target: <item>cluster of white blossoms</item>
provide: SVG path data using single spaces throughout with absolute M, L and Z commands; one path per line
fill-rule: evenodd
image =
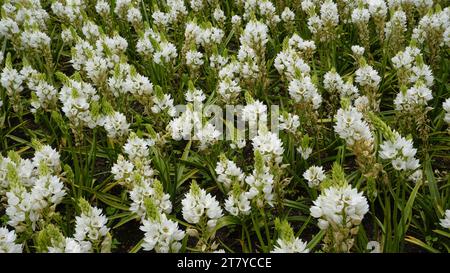
M 386 23 L 384 33 L 385 31 L 385 36 L 388 41 L 392 41 L 393 42 L 397 40 L 397 42 L 400 42 L 403 36 L 403 34 L 406 30 L 407 24 L 407 16 L 405 12 L 400 9 L 393 12 L 394 13 L 390 16 L 390 20 Z
M 290 1 L 252 0 L 219 1 L 213 0 L 176 0 L 154 1 L 131 0 L 99 1 L 73 0 L 6 0 L 1 3 L 0 26 L 0 134 L 3 138 L 0 143 L 0 194 L 1 223 L 6 226 L 0 228 L 0 252 L 109 252 L 114 244 L 110 233 L 123 232 L 110 226 L 105 213 L 120 225 L 135 219 L 142 232 L 142 250 L 159 252 L 198 251 L 224 252 L 213 239 L 217 228 L 227 229 L 223 234 L 234 234 L 242 227 L 243 241 L 239 244 L 231 243 L 232 250 L 292 253 L 305 253 L 310 251 L 286 220 L 297 214 L 295 202 L 308 202 L 319 194 L 310 210 L 311 217 L 318 219 L 319 228 L 326 231 L 322 241 L 325 252 L 349 252 L 357 239 L 358 251 L 366 247 L 374 252 L 398 247 L 384 239 L 397 236 L 398 229 L 380 238 L 357 238 L 358 227 L 368 211 L 367 199 L 358 190 L 361 182 L 373 204 L 384 202 L 386 188 L 374 182 L 382 180 L 386 183 L 399 178 L 416 182 L 428 180 L 418 158 L 430 145 L 434 160 L 430 164 L 436 181 L 446 181 L 448 174 L 437 159 L 446 158 L 444 130 L 450 130 L 450 101 L 445 82 L 450 40 L 450 8 L 446 1 L 420 0 L 312 0 Z M 231 117 L 250 125 L 242 130 L 227 118 L 225 127 L 233 133 L 231 142 L 220 142 L 222 134 L 216 103 L 222 106 L 235 106 Z M 349 185 L 342 170 L 339 181 L 334 166 L 331 176 L 320 164 L 337 156 L 340 165 L 350 170 L 358 188 Z M 247 220 L 264 224 L 268 242 L 254 229 L 246 230 Z M 60 147 L 61 152 L 31 140 L 41 137 Z M 450 209 L 436 225 L 450 229 Z M 283 131 L 279 134 L 267 128 L 269 117 Z M 415 202 L 411 212 L 421 211 L 424 202 Z M 185 232 L 178 225 L 181 214 L 188 226 Z M 281 106 L 280 115 L 268 111 L 271 106 Z M 426 243 L 439 250 L 444 249 L 438 241 Z M 199 238 L 194 248 L 186 236 Z M 414 147 L 413 143 L 427 143 L 426 147 Z M 73 211 L 78 212 L 75 220 L 70 218 Z M 230 230 L 227 221 L 236 221 Z M 404 194 L 412 192 L 408 185 Z
M 322 42 L 326 42 L 335 37 L 335 28 L 339 22 L 339 16 L 337 4 L 330 0 L 328 0 L 322 3 L 316 1 L 312 1 L 308 0 L 301 3 L 302 10 L 306 12 L 309 16 L 308 21 L 307 19 L 308 28 L 314 36 L 315 40 L 318 40 Z M 316 5 L 320 7 L 320 14 L 316 14 Z
M 240 38 L 240 41 L 242 45 L 246 45 L 252 48 L 257 51 L 265 48 L 265 46 L 268 41 L 269 36 L 268 35 L 268 29 L 267 25 L 258 21 L 251 21 L 246 24 L 243 34 Z
M 118 0 L 115 4 L 114 12 L 117 16 L 123 20 L 125 20 L 132 24 L 135 28 L 139 28 L 139 25 L 142 24 L 142 15 L 139 8 L 140 2 L 140 0 Z
M 10 55 L 8 54 L 5 65 L 0 76 L 0 80 L 2 87 L 6 89 L 7 95 L 11 98 L 15 111 L 19 106 L 17 101 L 20 97 L 20 93 L 24 90 L 25 87 L 32 91 L 31 96 L 31 104 L 32 108 L 31 111 L 34 112 L 41 108 L 45 110 L 54 108 L 57 100 L 57 89 L 46 81 L 46 74 L 40 73 L 29 65 L 24 65 L 20 71 L 18 71 L 12 67 Z
M 207 225 L 207 227 L 212 229 L 217 225 L 217 220 L 223 216 L 223 211 L 215 197 L 208 193 L 203 189 L 201 189 L 195 181 L 192 181 L 189 190 L 182 201 L 182 210 L 183 218 L 189 223 L 194 224 Z
M 318 92 L 317 88 L 313 82 L 310 76 L 305 76 L 298 79 L 294 79 L 290 81 L 288 89 L 289 95 L 293 98 L 296 103 L 308 103 L 312 105 L 313 109 L 317 110 L 320 106 L 322 102 L 322 96 Z
M 316 218 L 319 218 L 318 224 L 319 228 L 323 229 L 340 227 L 349 228 L 359 225 L 367 212 L 368 212 L 368 204 L 366 199 L 363 195 L 350 185 L 343 187 L 332 187 L 326 188 L 314 202 L 314 206 L 311 207 L 311 215 Z
M 346 109 L 340 108 L 335 116 L 336 120 L 336 124 L 334 127 L 335 132 L 343 139 L 345 140 L 347 144 L 351 146 L 360 141 L 372 143 L 373 141 L 373 135 L 371 131 L 367 122 L 363 118 L 362 113 L 358 111 L 354 106 L 350 106 Z
M 323 83 L 325 90 L 326 90 L 331 94 L 339 93 L 337 94 L 339 94 L 341 98 L 348 98 L 353 99 L 359 97 L 359 91 L 357 87 L 353 85 L 352 81 L 350 79 L 345 82 L 343 80 L 341 76 L 333 69 L 325 73 Z
M 188 12 L 184 0 L 167 0 L 166 3 L 167 3 L 166 8 L 166 12 L 162 11 L 157 8 L 153 11 L 152 16 L 153 22 L 162 28 L 163 28 L 173 24 L 177 22 L 182 18 L 187 15 Z
M 47 23 L 50 17 L 47 11 L 43 9 L 40 1 L 24 1 L 24 3 L 19 6 L 14 2 L 7 1 L 3 6 L 2 11 L 3 9 L 0 31 L 0 37 L 4 37 L 15 41 L 14 46 L 21 50 L 27 50 L 31 53 L 44 53 L 48 56 L 50 52 L 50 38 L 47 34 Z
M 426 106 L 428 101 L 433 99 L 432 91 L 426 86 L 420 82 L 410 88 L 406 89 L 401 89 L 394 100 L 395 109 L 399 111 L 405 110 L 406 111 L 413 109 L 416 106 Z
M 123 137 L 127 135 L 129 130 L 129 126 L 130 126 L 126 119 L 126 116 L 119 112 L 115 111 L 111 113 L 104 116 L 99 123 L 99 125 L 103 126 L 105 129 L 109 138 L 114 139 Z
M 274 5 L 271 1 L 267 0 L 255 1 L 236 1 L 238 5 L 244 5 L 244 11 L 243 18 L 246 20 L 251 19 L 253 15 L 257 15 L 261 17 L 267 25 L 272 26 L 270 27 L 274 26 L 280 22 L 280 17 L 276 13 L 276 9 Z
M 418 24 L 413 30 L 412 38 L 415 39 L 421 43 L 423 43 L 431 38 L 436 45 L 442 45 L 445 43 L 448 47 L 450 44 L 450 40 L 448 37 L 450 33 L 450 8 L 447 7 L 442 10 L 437 10 L 426 15 L 421 18 Z
M 99 100 L 99 96 L 95 88 L 90 84 L 83 81 L 68 79 L 64 84 L 59 93 L 59 99 L 63 105 L 62 110 L 70 121 L 73 127 L 79 127 L 86 126 L 90 128 L 95 128 L 98 124 L 98 117 L 93 115 L 91 111 L 92 103 Z
M 367 200 L 361 192 L 349 185 L 332 186 L 325 189 L 313 203 L 314 205 L 310 208 L 311 216 L 318 219 L 318 227 L 323 230 L 328 230 L 327 238 L 325 238 L 325 247 L 340 252 L 349 252 L 354 243 L 354 237 L 358 232 L 358 228 L 369 209 Z
M 315 43 L 312 41 L 304 40 L 295 33 L 288 41 L 288 46 L 278 53 L 275 59 L 274 65 L 277 70 L 282 76 L 288 80 L 292 80 L 300 70 L 301 73 L 308 74 L 311 70 L 309 66 L 303 58 L 308 59 L 314 52 L 316 48 Z
M 388 139 L 380 144 L 380 150 L 379 154 L 381 158 L 386 160 L 390 160 L 395 170 L 402 171 L 413 171 L 420 167 L 419 160 L 415 158 L 417 150 L 416 148 L 413 148 L 413 142 L 411 139 L 407 139 L 403 137 L 397 132 L 394 131 L 394 139 Z
M 273 193 L 274 181 L 274 176 L 271 171 L 271 167 L 267 166 L 267 162 L 257 149 L 255 152 L 255 164 L 253 172 L 245 178 L 245 182 L 250 186 L 247 196 L 250 199 L 256 199 L 256 203 L 259 208 L 263 207 L 266 203 L 273 207 L 274 191 Z
M 447 98 L 443 103 L 443 108 L 445 112 L 444 121 L 448 124 L 450 124 L 450 98 Z
M 172 204 L 170 200 L 170 196 L 163 191 L 163 187 L 160 181 L 154 178 L 154 171 L 151 166 L 150 153 L 149 148 L 154 145 L 153 139 L 147 139 L 141 138 L 132 132 L 124 146 L 123 149 L 128 160 L 122 155 L 119 155 L 117 162 L 112 167 L 111 172 L 116 180 L 128 190 L 131 201 L 130 210 L 142 219 L 145 219 L 147 211 L 145 207 L 145 200 L 150 197 L 153 203 L 157 207 L 159 212 L 164 213 L 171 213 L 172 209 Z
M 143 225 L 139 228 L 145 232 L 144 237 L 144 241 L 142 245 L 143 249 L 147 251 L 154 250 L 159 253 L 178 252 L 182 246 L 180 242 L 185 236 L 185 232 L 178 229 L 178 223 L 168 219 L 167 218 L 166 214 L 161 214 L 157 219 L 143 220 Z
M 39 229 L 52 217 L 55 212 L 57 205 L 61 203 L 66 193 L 64 186 L 60 178 L 61 166 L 59 153 L 49 146 L 36 143 L 37 146 L 34 157 L 30 160 L 21 158 L 16 152 L 10 152 L 7 157 L 0 157 L 0 194 L 2 200 L 6 202 L 5 207 L 9 225 L 15 228 L 16 232 L 22 232 Z
M 223 183 L 226 189 L 230 189 L 231 185 L 235 182 L 236 182 L 240 183 L 244 181 L 245 175 L 242 170 L 242 169 L 237 166 L 235 162 L 232 161 L 227 159 L 223 154 L 220 159 L 217 163 L 215 170 L 217 175 L 217 181 Z
M 307 180 L 308 184 L 309 187 L 313 188 L 317 188 L 320 184 L 326 177 L 326 176 L 324 172 L 323 167 L 319 166 L 311 166 L 303 173 L 303 177 Z
M 175 118 L 169 122 L 167 128 L 171 136 L 174 140 L 191 139 L 199 141 L 199 148 L 204 149 L 218 140 L 220 133 L 215 127 L 212 123 L 206 122 L 205 124 L 203 113 L 197 109 L 203 110 L 203 106 L 194 106 L 188 103 L 186 111 L 182 113 L 179 117 Z
M 293 133 L 295 133 L 300 125 L 299 116 L 294 114 L 288 113 L 284 113 L 280 115 L 278 119 L 280 123 L 279 126 L 280 129 L 283 130 Z
M 81 199 L 79 204 L 81 211 L 81 215 L 76 217 L 75 231 L 74 238 L 77 241 L 81 244 L 83 242 L 89 242 L 94 245 L 98 244 L 103 242 L 109 231 L 109 229 L 106 225 L 108 221 L 107 217 L 103 214 L 102 210 L 96 207 L 91 206 L 85 199 Z
M 213 45 L 217 45 L 221 43 L 224 36 L 224 32 L 222 29 L 210 26 L 200 26 L 195 22 L 190 22 L 186 24 L 185 33 L 185 43 L 194 42 L 197 46 L 201 46 L 206 49 L 210 49 Z
M 145 251 L 154 250 L 161 253 L 174 252 L 178 252 L 181 247 L 179 241 L 184 238 L 184 232 L 178 229 L 178 224 L 167 218 L 167 214 L 172 213 L 172 204 L 170 200 L 170 196 L 164 192 L 163 185 L 158 179 L 154 178 L 154 171 L 151 166 L 150 149 L 155 143 L 153 139 L 146 139 L 138 137 L 133 131 L 123 147 L 124 152 L 127 158 L 120 154 L 117 161 L 113 166 L 110 172 L 114 175 L 114 179 L 124 186 L 128 191 L 131 202 L 129 210 L 138 216 L 142 224 L 140 228 L 144 233 L 144 241 L 142 245 Z
M 367 64 L 366 64 L 358 68 L 355 72 L 355 82 L 356 82 L 362 87 L 368 87 L 373 89 L 377 89 L 381 80 L 381 78 L 376 70 L 371 66 Z
M 265 161 L 272 161 L 277 163 L 281 163 L 284 152 L 283 144 L 280 138 L 275 133 L 268 131 L 263 130 L 259 130 L 258 133 L 252 140 L 253 149 L 258 152 L 264 157 Z
M 168 41 L 160 34 L 149 28 L 145 28 L 147 29 L 137 42 L 136 47 L 136 51 L 146 57 L 152 59 L 155 63 L 163 65 L 165 64 L 169 64 L 175 60 L 178 56 L 177 50 L 174 44 Z
M 445 212 L 445 216 L 444 218 L 440 220 L 440 225 L 445 228 L 450 229 L 450 210 L 446 210 Z
M 397 71 L 398 79 L 400 84 L 405 85 L 418 83 L 420 81 L 428 87 L 432 87 L 434 79 L 431 67 L 424 63 L 423 59 L 423 55 L 419 48 L 414 45 L 410 45 L 403 50 L 398 52 L 391 60 L 393 64 L 393 66 Z
M 14 230 L 10 231 L 5 227 L 0 227 L 0 253 L 22 253 L 22 245 L 16 243 L 16 238 L 17 238 L 16 234 Z
M 228 196 L 226 200 L 225 201 L 225 208 L 230 214 L 234 216 L 245 215 L 249 215 L 251 212 L 251 201 L 249 197 L 247 192 L 243 191 L 242 190 L 239 184 L 235 183 L 234 182 L 232 189 L 228 192 Z
M 280 221 L 276 218 L 275 224 L 278 231 L 280 235 L 276 242 L 275 248 L 270 252 L 275 253 L 309 253 L 310 250 L 307 247 L 307 243 L 302 241 L 302 240 L 294 235 L 292 228 L 286 220 Z

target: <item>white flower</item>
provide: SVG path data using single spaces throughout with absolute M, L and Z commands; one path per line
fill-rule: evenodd
M 204 61 L 202 60 L 203 56 L 204 55 L 200 52 L 191 50 L 186 53 L 186 63 L 188 66 L 192 66 L 193 68 L 197 68 L 203 65 Z
M 319 229 L 326 229 L 329 227 L 336 228 L 351 228 L 360 224 L 365 215 L 368 211 L 369 207 L 366 199 L 361 192 L 357 192 L 357 190 L 349 185 L 347 186 L 338 188 L 332 187 L 325 189 L 317 199 L 312 203 L 314 204 L 310 209 L 311 215 L 315 218 L 319 218 Z
M 8 95 L 11 96 L 18 94 L 23 90 L 23 88 L 22 84 L 25 79 L 16 69 L 11 68 L 7 66 L 5 66 L 0 76 L 0 80 L 2 87 L 6 89 Z
M 79 242 L 75 240 L 72 238 L 65 238 L 65 242 L 64 253 L 88 253 L 92 252 L 92 245 L 91 243 L 87 241 L 83 241 Z
M 395 109 L 399 111 L 405 110 L 409 110 L 415 106 L 427 106 L 427 102 L 433 99 L 432 92 L 429 88 L 425 86 L 420 84 L 416 84 L 416 85 L 408 89 L 407 89 L 405 93 L 401 91 L 399 92 L 394 100 Z
M 85 125 L 91 128 L 97 127 L 97 118 L 93 117 L 90 111 L 90 104 L 94 101 L 98 101 L 99 97 L 96 91 L 93 86 L 89 84 L 84 82 L 80 82 L 73 80 L 69 80 L 61 89 L 59 95 L 59 99 L 63 105 L 62 109 L 65 114 L 73 124 L 75 126 Z
M 378 72 L 368 65 L 366 65 L 357 69 L 355 73 L 356 76 L 355 81 L 360 85 L 364 87 L 364 86 L 368 86 L 372 88 L 378 88 L 378 86 L 381 80 L 381 78 L 378 74 Z
M 281 19 L 285 22 L 292 22 L 295 18 L 295 14 L 289 7 L 285 7 L 285 8 L 282 13 L 281 15 Z
M 130 160 L 133 161 L 137 159 L 145 160 L 149 155 L 150 154 L 149 147 L 150 147 L 154 144 L 153 140 L 149 139 L 145 139 L 138 137 L 135 133 L 131 133 L 130 136 L 124 146 L 124 151 L 127 155 Z
M 319 166 L 320 167 L 314 166 L 312 166 L 306 170 L 303 174 L 303 176 L 308 182 L 308 186 L 312 188 L 317 187 L 321 184 L 319 183 L 322 182 L 325 178 L 326 177 L 324 173 L 323 167 Z
M 413 144 L 412 140 L 408 140 L 400 135 L 396 132 L 394 132 L 395 136 L 395 140 L 385 140 L 380 146 L 380 150 L 379 154 L 382 159 L 386 159 L 391 160 L 393 167 L 397 170 L 416 170 L 420 165 L 419 160 L 414 157 L 416 155 L 417 149 L 413 148 Z
M 238 15 L 234 15 L 233 17 L 232 15 L 231 22 L 233 26 L 234 27 L 238 27 L 240 25 L 242 20 L 240 16 Z
M 341 77 L 336 71 L 333 70 L 326 73 L 325 72 L 323 83 L 325 89 L 332 94 L 336 92 L 341 92 L 344 83 Z
M 222 10 L 218 7 L 217 6 L 213 13 L 213 16 L 216 21 L 222 23 L 225 21 L 226 17 L 223 11 L 224 10 Z
M 226 189 L 229 189 L 232 183 L 235 182 L 243 182 L 245 176 L 241 169 L 232 161 L 225 158 L 221 158 L 221 160 L 217 162 L 217 164 L 215 170 L 217 174 L 217 181 L 223 183 Z
M 260 101 L 258 100 L 257 100 L 252 103 L 246 105 L 242 110 L 242 117 L 241 115 L 242 120 L 247 121 L 251 124 L 254 123 L 259 120 L 259 124 L 267 122 L 267 106 Z
M 313 150 L 311 147 L 303 147 L 301 146 L 297 148 L 297 150 L 300 154 L 303 159 L 306 160 L 308 159 Z
M 168 219 L 165 214 L 160 214 L 157 219 L 143 220 L 143 225 L 139 228 L 145 232 L 144 237 L 144 241 L 142 245 L 144 250 L 149 251 L 155 249 L 155 251 L 159 253 L 178 252 L 181 247 L 180 241 L 184 238 L 185 232 L 178 229 L 178 223 Z
M 20 244 L 16 244 L 15 242 L 16 238 L 16 234 L 14 230 L 10 231 L 5 227 L 0 227 L 0 253 L 22 253 L 22 245 Z
M 170 94 L 164 94 L 164 95 L 160 97 L 158 96 L 154 96 L 153 99 L 154 104 L 151 108 L 152 112 L 155 113 L 159 113 L 163 111 L 167 111 L 168 115 L 171 116 L 175 116 L 176 112 L 176 110 L 173 103 L 173 99 Z
M 134 185 L 132 189 L 129 193 L 132 202 L 130 206 L 130 211 L 135 213 L 142 218 L 146 218 L 146 210 L 144 202 L 145 198 L 151 197 L 155 205 L 161 213 L 170 213 L 172 210 L 172 205 L 169 199 L 171 197 L 163 192 L 162 191 L 162 185 L 159 184 L 157 190 L 153 184 L 152 186 L 151 181 L 145 180 L 141 182 Z
M 219 94 L 223 99 L 223 100 L 228 101 L 238 96 L 238 95 L 242 90 L 237 81 L 236 80 L 232 80 L 229 78 L 227 78 L 219 82 L 218 86 L 218 90 L 217 90 Z
M 26 30 L 21 33 L 21 38 L 20 36 L 22 47 L 29 50 L 33 50 L 37 52 L 42 52 L 50 49 L 50 42 L 51 40 L 49 36 L 44 32 L 42 32 L 38 30 Z
M 423 64 L 416 66 L 412 67 L 411 72 L 412 72 L 409 79 L 411 83 L 415 83 L 420 80 L 424 82 L 427 87 L 431 87 L 433 85 L 434 77 L 432 73 L 431 69 L 428 65 L 424 64 Z
M 423 180 L 423 171 L 420 169 L 418 169 L 408 177 L 408 180 L 416 183 Z
M 60 172 L 61 170 L 60 154 L 54 149 L 51 146 L 47 145 L 43 145 L 36 150 L 33 159 L 33 164 L 38 170 L 44 166 L 48 168 L 50 170 L 55 174 Z
M 114 176 L 115 181 L 119 181 L 126 178 L 131 174 L 134 168 L 134 166 L 131 162 L 127 160 L 121 155 L 119 155 L 117 162 L 113 165 L 111 169 L 111 172 Z M 124 184 L 125 183 L 121 181 L 120 184 Z
M 281 130 L 285 130 L 290 132 L 295 133 L 295 132 L 300 125 L 299 116 L 294 114 L 289 113 L 286 115 L 281 115 L 279 116 L 279 120 L 280 124 L 279 127 Z
M 128 133 L 130 124 L 127 121 L 125 115 L 119 112 L 116 111 L 111 114 L 104 117 L 103 122 L 103 126 L 105 129 L 107 133 L 108 137 L 113 139 L 122 137 L 127 135 Z
M 6 39 L 10 39 L 20 32 L 17 22 L 10 18 L 2 18 L 0 21 L 0 37 L 5 37 Z
M 440 225 L 445 228 L 450 229 L 450 210 L 446 210 L 445 212 L 445 216 L 444 218 L 440 220 Z
M 448 124 L 450 124 L 450 98 L 447 98 L 444 102 L 442 108 L 443 106 L 444 112 L 445 110 L 445 114 L 444 121 Z
M 137 24 L 141 22 L 142 20 L 142 15 L 139 9 L 132 7 L 134 8 L 130 8 L 127 13 L 127 21 L 133 24 Z
M 373 142 L 373 136 L 366 121 L 363 120 L 363 115 L 354 107 L 350 106 L 347 110 L 340 108 L 337 113 L 335 117 L 337 121 L 334 127 L 335 132 L 343 139 L 347 142 L 348 145 L 353 145 L 357 141 L 366 141 Z
M 190 190 L 185 195 L 185 197 L 182 201 L 182 210 L 183 218 L 188 222 L 192 224 L 197 224 L 203 216 L 209 219 L 207 226 L 214 227 L 217 220 L 223 216 L 223 213 L 218 201 L 212 195 L 208 193 L 203 189 L 199 188 L 199 187 L 194 180 L 191 184 Z
M 81 241 L 100 242 L 104 236 L 106 236 L 109 230 L 110 229 L 106 226 L 108 219 L 102 214 L 102 210 L 96 207 L 92 207 L 86 200 L 82 200 L 80 204 L 82 212 L 80 216 L 76 216 L 75 232 L 74 237 L 77 241 Z
M 387 11 L 387 6 L 385 0 L 370 0 L 372 1 L 367 1 L 369 11 L 371 15 L 375 17 L 379 17 L 383 18 L 386 17 Z
M 58 177 L 54 176 L 45 176 L 36 180 L 35 184 L 31 191 L 31 207 L 34 211 L 34 213 L 39 213 L 46 208 L 52 205 L 56 205 L 60 203 L 66 194 L 63 184 Z
M 353 45 L 351 48 L 353 54 L 358 57 L 363 56 L 363 55 L 365 51 L 364 47 L 359 46 L 357 45 Z
M 309 249 L 305 246 L 308 244 L 302 241 L 302 240 L 298 238 L 294 238 L 294 240 L 288 241 L 287 241 L 280 238 L 277 241 L 277 245 L 272 252 L 273 253 L 309 253 Z
M 246 192 L 241 192 L 237 194 L 233 191 L 228 192 L 228 197 L 225 201 L 225 209 L 231 214 L 235 216 L 242 214 L 242 215 L 246 215 L 250 214 L 251 210 L 251 208 L 250 201 Z
M 398 33 L 406 31 L 407 19 L 406 13 L 405 12 L 401 10 L 397 10 L 391 15 L 390 20 L 390 21 L 386 23 L 385 30 L 385 37 L 389 39 L 393 33 Z
M 265 157 L 269 159 L 274 159 L 275 162 L 279 163 L 282 161 L 282 157 L 284 152 L 283 143 L 275 133 L 269 132 L 259 132 L 257 136 L 255 136 L 252 140 L 253 149 L 258 151 Z
M 303 102 L 310 103 L 315 110 L 319 108 L 322 102 L 322 96 L 318 92 L 317 88 L 312 82 L 311 78 L 309 76 L 305 76 L 300 79 L 296 79 L 292 80 L 289 84 L 288 90 L 290 95 L 296 103 Z
M 241 44 L 246 45 L 254 49 L 259 48 L 260 48 L 264 49 L 265 45 L 268 41 L 268 29 L 267 25 L 258 21 L 252 21 L 248 22 L 240 39 Z
M 248 198 L 249 199 L 253 199 L 257 196 L 257 204 L 259 207 L 263 207 L 264 201 L 268 203 L 271 207 L 273 205 L 273 201 L 274 197 L 273 188 L 274 178 L 270 171 L 269 167 L 265 166 L 264 161 L 262 166 L 256 166 L 251 175 L 249 175 L 245 178 L 245 182 L 250 186 L 250 190 L 246 193 Z
M 96 11 L 100 14 L 100 15 L 105 16 L 109 14 L 110 10 L 110 6 L 107 2 L 103 0 L 98 0 L 95 6 Z
M 351 15 L 352 22 L 355 24 L 368 24 L 370 18 L 370 14 L 368 9 L 361 8 L 358 8 L 354 9 Z
M 196 103 L 202 103 L 206 98 L 206 97 L 202 90 L 194 88 L 189 88 L 186 93 L 185 96 L 186 97 L 186 101 Z

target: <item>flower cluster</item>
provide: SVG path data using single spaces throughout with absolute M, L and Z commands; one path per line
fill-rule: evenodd
M 183 217 L 188 223 L 195 224 L 207 224 L 208 228 L 213 228 L 217 225 L 217 220 L 223 216 L 223 213 L 219 203 L 210 193 L 206 193 L 205 189 L 201 189 L 195 181 L 192 181 L 189 192 L 186 193 L 184 198 L 182 201 L 182 211 Z
M 355 107 L 349 105 L 348 109 L 339 109 L 335 117 L 337 121 L 334 127 L 335 132 L 343 139 L 345 140 L 348 145 L 353 145 L 358 142 L 373 142 L 373 136 L 371 132 L 367 122 L 363 118 L 362 113 L 358 111 Z
M 293 232 L 292 228 L 286 220 L 280 221 L 279 220 L 275 222 L 278 231 L 280 235 L 277 241 L 277 244 L 272 252 L 273 253 L 309 253 L 309 249 L 305 246 L 308 245 L 300 239 L 294 236 L 294 232 Z
M 407 139 L 401 136 L 398 132 L 394 132 L 395 138 L 386 140 L 380 145 L 380 150 L 379 154 L 381 158 L 386 160 L 390 160 L 394 169 L 401 171 L 413 171 L 420 167 L 419 160 L 415 158 L 416 153 L 417 149 L 413 148 L 413 143 L 411 139 Z
M 0 227 L 0 253 L 22 253 L 22 245 L 20 244 L 16 244 L 15 242 L 17 237 L 14 231 L 15 230 L 9 231 L 8 229 L 4 227 Z
M 7 217 L 8 215 L 8 225 L 15 227 L 16 232 L 23 232 L 31 230 L 37 230 L 44 226 L 46 222 L 51 220 L 55 213 L 56 206 L 61 203 L 66 193 L 64 186 L 61 180 L 61 166 L 59 153 L 49 146 L 36 143 L 37 148 L 33 160 L 21 158 L 16 152 L 10 152 L 7 157 L 0 157 L 0 194 L 4 197 Z
M 333 248 L 337 251 L 342 252 L 349 252 L 353 245 L 354 241 L 353 236 L 357 234 L 359 225 L 368 211 L 369 207 L 366 199 L 363 195 L 350 185 L 344 186 L 333 186 L 326 188 L 316 200 L 310 210 L 313 217 L 318 219 L 318 225 L 320 229 L 326 230 L 330 231 L 326 247 Z

